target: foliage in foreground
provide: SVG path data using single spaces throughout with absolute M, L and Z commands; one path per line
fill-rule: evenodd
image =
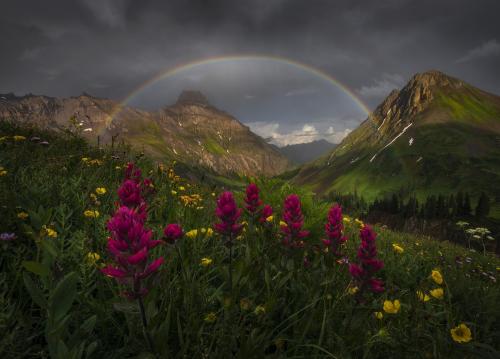
M 453 357 L 498 358 L 500 347 L 500 288 L 497 282 L 500 260 L 446 243 L 376 228 L 378 256 L 386 265 L 376 274 L 384 283 L 385 291 L 377 294 L 369 293 L 360 302 L 345 259 L 324 251 L 324 225 L 330 204 L 315 201 L 311 194 L 274 180 L 258 181 L 262 199 L 273 207 L 274 216 L 262 226 L 243 214 L 241 219 L 248 222 L 231 247 L 232 286 L 229 288 L 229 249 L 226 242 L 212 229 L 215 222 L 215 199 L 223 189 L 208 190 L 179 178 L 170 168 L 156 167 L 142 158 L 138 163 L 153 180 L 155 192 L 149 199 L 148 226 L 160 238 L 166 223 L 181 223 L 186 235 L 173 245 L 159 245 L 154 250 L 154 257 L 163 257 L 165 261 L 157 275 L 148 282 L 150 291 L 143 300 L 154 350 L 149 349 L 143 334 L 139 305 L 119 295 L 122 289 L 99 271 L 110 262 L 106 247 L 108 234 L 106 224 L 115 211 L 116 191 L 122 181 L 125 164 L 132 159 L 127 152 L 91 149 L 82 141 L 2 124 L 0 136 L 0 200 L 0 231 L 9 234 L 9 238 L 0 242 L 0 329 L 0 351 L 3 357 L 97 358 L 152 357 L 152 350 L 160 357 L 318 358 Z M 307 232 L 304 248 L 283 247 L 280 226 L 283 199 L 292 192 L 300 196 Z M 347 216 L 344 221 L 347 239 L 341 252 L 355 263 L 361 222 Z M 243 208 L 243 193 L 236 193 L 237 204 Z M 34 135 L 41 140 L 30 141 Z

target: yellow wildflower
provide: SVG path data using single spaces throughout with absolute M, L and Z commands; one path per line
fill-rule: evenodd
M 28 218 L 29 216 L 29 214 L 25 212 L 20 212 L 17 214 L 17 218 L 22 219 L 20 220 L 24 220 Z
M 193 229 L 189 231 L 185 234 L 185 235 L 189 238 L 193 239 L 197 237 L 198 231 L 197 229 Z
M 378 319 L 380 320 L 383 319 L 383 312 L 374 312 L 374 316 Z
M 81 160 L 83 162 L 87 162 L 91 159 L 87 157 L 86 157 L 82 157 Z
M 185 187 L 183 186 L 179 186 L 178 190 L 179 189 L 181 191 L 185 191 Z
M 215 197 L 216 195 L 213 191 L 211 194 L 212 197 Z
M 432 269 L 431 276 L 432 278 L 436 284 L 441 285 L 443 282 L 443 278 L 440 272 L 436 269 L 434 269 L 433 271 Z
M 107 191 L 106 188 L 102 187 L 99 187 L 95 189 L 95 191 L 98 195 L 102 195 L 106 194 Z
M 395 252 L 400 254 L 404 252 L 404 249 L 400 246 L 397 244 L 392 244 L 392 245 L 394 252 Z
M 360 220 L 357 218 L 356 217 L 355 221 L 358 225 L 362 227 L 364 226 L 364 222 Z
M 213 312 L 209 312 L 211 313 L 206 314 L 206 317 L 205 315 L 204 321 L 208 323 L 212 323 L 216 321 L 217 319 L 217 317 L 215 313 Z
M 88 263 L 93 265 L 94 264 L 101 258 L 99 254 L 95 252 L 90 252 L 86 254 L 86 259 Z
M 399 312 L 400 308 L 400 301 L 398 300 L 394 300 L 393 302 L 389 300 L 385 300 L 383 306 L 384 311 L 387 313 L 391 314 L 395 314 Z
M 206 232 L 206 237 L 208 238 L 212 237 L 213 233 L 213 229 L 212 228 L 208 228 Z
M 270 216 L 269 216 L 266 218 L 266 222 L 272 222 L 274 218 L 272 215 Z
M 18 135 L 14 135 L 16 136 L 13 136 L 14 141 L 22 141 L 26 140 L 26 137 L 24 136 Z
M 469 342 L 472 338 L 471 332 L 469 328 L 463 323 L 452 329 L 450 331 L 453 340 L 458 343 L 465 343 Z
M 282 226 L 286 227 L 287 225 L 287 223 L 281 220 L 280 219 L 279 225 Z
M 246 298 L 242 298 L 240 301 L 240 306 L 241 310 L 247 311 L 248 310 L 251 308 L 251 304 L 252 304 L 250 300 Z
M 3 167 L 0 167 L 0 177 L 3 176 L 7 175 L 8 171 L 6 169 L 5 171 Z
M 84 216 L 88 218 L 95 218 L 99 217 L 99 212 L 96 210 L 85 210 L 84 212 Z
M 121 170 L 121 166 L 115 166 L 116 171 L 117 170 Z
M 51 228 L 47 227 L 44 225 L 42 228 L 45 232 L 48 237 L 53 238 L 57 238 L 58 235 L 56 231 Z
M 266 311 L 265 307 L 261 305 L 259 305 L 255 308 L 254 312 L 256 315 L 260 315 L 265 313 Z
M 352 287 L 350 287 L 348 288 L 348 292 L 351 296 L 352 295 L 356 294 L 359 290 L 360 289 L 356 286 Z
M 175 196 L 176 194 L 177 196 L 177 193 L 174 189 L 173 191 L 172 189 L 171 194 Z
M 444 292 L 443 288 L 437 288 L 430 291 L 431 296 L 437 299 L 442 299 L 444 294 Z
M 348 217 L 347 216 L 343 217 L 343 222 L 348 223 L 352 222 L 350 221 L 352 220 Z
M 430 296 L 425 293 L 421 291 L 416 291 L 417 296 L 420 301 L 426 302 L 430 300 Z
M 201 265 L 205 267 L 207 267 L 211 265 L 213 261 L 211 258 L 202 258 L 200 262 L 200 266 Z

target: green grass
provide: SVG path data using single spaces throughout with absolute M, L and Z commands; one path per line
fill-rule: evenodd
M 98 269 L 110 260 L 106 247 L 106 223 L 115 210 L 116 194 L 126 162 L 133 160 L 154 180 L 155 193 L 149 200 L 149 218 L 147 224 L 158 238 L 166 223 L 181 223 L 185 230 L 199 229 L 196 238 L 182 238 L 175 248 L 160 245 L 152 253 L 153 257 L 164 256 L 166 261 L 145 300 L 148 328 L 158 357 L 185 358 L 490 358 L 498 357 L 500 348 L 500 287 L 489 276 L 497 280 L 500 259 L 471 252 L 460 246 L 423 237 L 376 228 L 378 252 L 386 265 L 380 273 L 387 290 L 379 295 L 369 295 L 361 305 L 348 292 L 350 276 L 346 267 L 321 250 L 325 217 L 330 204 L 318 201 L 309 190 L 275 179 L 258 181 L 263 200 L 273 206 L 275 217 L 269 229 L 249 225 L 233 249 L 234 286 L 232 292 L 228 289 L 228 249 L 218 235 L 207 237 L 200 229 L 213 226 L 215 198 L 227 185 L 201 186 L 185 179 L 173 180 L 146 158 L 139 158 L 122 147 L 114 150 L 121 158 L 112 159 L 110 149 L 98 150 L 78 139 L 0 123 L 0 137 L 7 136 L 0 144 L 0 164 L 7 172 L 0 180 L 0 231 L 17 233 L 16 241 L 0 243 L 0 329 L 0 355 L 6 358 L 68 358 L 81 349 L 83 358 L 152 358 L 143 335 L 137 304 L 119 296 L 120 289 L 116 282 L 103 276 Z M 284 196 L 296 192 L 301 196 L 306 228 L 311 231 L 304 250 L 288 252 L 280 244 L 279 221 Z M 444 298 L 422 303 L 416 297 L 416 290 L 428 291 L 439 286 L 428 277 L 435 267 L 444 275 Z M 358 225 L 353 221 L 345 225 L 348 241 L 343 253 L 355 262 L 358 244 Z M 464 322 L 472 330 L 472 340 L 465 344 L 454 343 L 449 330 Z M 401 310 L 396 314 L 384 314 L 383 320 L 375 319 L 374 312 L 381 311 L 385 299 L 402 301 Z M 48 147 L 27 140 L 14 142 L 12 135 L 39 136 L 49 141 Z M 179 197 L 198 193 L 203 198 L 199 204 L 185 207 Z M 97 187 L 105 187 L 108 192 L 96 201 L 90 197 Z M 83 217 L 86 209 L 99 210 L 100 216 L 95 219 Z M 46 237 L 43 225 L 57 231 L 57 238 Z M 102 257 L 95 263 L 87 259 L 88 252 L 97 253 Z M 201 258 L 212 258 L 213 264 L 207 267 L 200 265 Z M 243 191 L 237 190 L 236 196 L 239 206 L 243 207 Z M 404 253 L 395 253 L 392 244 L 403 246 Z M 216 314 L 213 323 L 204 320 L 209 313 Z M 30 214 L 26 220 L 16 217 L 21 211 Z M 310 259 L 310 267 L 303 267 L 304 254 Z M 82 158 L 99 159 L 93 165 Z M 456 256 L 463 258 L 463 264 L 456 264 Z M 251 221 L 244 213 L 242 219 Z
M 204 144 L 203 144 L 206 150 L 211 153 L 217 155 L 224 155 L 227 153 L 226 152 L 222 146 L 215 141 L 216 140 L 210 138 L 206 138 L 204 141 Z
M 463 92 L 457 92 L 450 94 L 438 93 L 437 104 L 449 110 L 455 120 L 458 120 L 466 122 L 471 120 L 479 123 L 483 123 L 493 121 L 498 121 L 500 118 L 500 111 L 499 107 L 494 105 L 490 102 L 487 101 L 482 97 L 475 95 L 473 91 L 467 91 Z

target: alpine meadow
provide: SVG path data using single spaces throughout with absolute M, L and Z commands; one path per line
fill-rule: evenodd
M 69 359 L 174 358 L 333 358 L 337 359 L 418 358 L 500 358 L 500 82 L 497 75 L 500 50 L 499 6 L 495 1 L 393 2 L 304 1 L 298 0 L 231 2 L 164 1 L 49 1 L 43 4 L 30 0 L 5 5 L 1 15 L 0 108 L 0 357 Z

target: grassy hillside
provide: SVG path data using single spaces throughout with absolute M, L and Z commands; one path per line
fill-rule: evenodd
M 254 224 L 245 212 L 240 219 L 248 222 L 243 233 L 234 242 L 231 259 L 233 287 L 229 287 L 229 251 L 220 235 L 209 230 L 215 222 L 215 199 L 223 189 L 223 184 L 212 187 L 197 184 L 175 175 L 170 168 L 159 168 L 146 159 L 123 151 L 97 150 L 79 139 L 0 123 L 0 201 L 0 227 L 2 233 L 14 233 L 15 239 L 0 241 L 0 327 L 4 334 L 0 338 L 0 355 L 6 358 L 71 358 L 152 358 L 154 351 L 158 357 L 251 358 L 496 358 L 500 353 L 500 289 L 498 285 L 500 260 L 490 255 L 484 256 L 453 244 L 376 228 L 378 256 L 386 265 L 377 275 L 384 281 L 386 290 L 379 294 L 368 294 L 361 303 L 345 261 L 357 262 L 360 222 L 346 217 L 344 221 L 348 241 L 343 251 L 347 259 L 337 260 L 322 247 L 326 214 L 331 204 L 317 201 L 309 191 L 278 180 L 258 181 L 262 199 L 273 206 L 274 215 L 265 226 Z M 180 223 L 186 235 L 173 246 L 164 244 L 151 251 L 153 257 L 163 256 L 166 260 L 153 282 L 147 282 L 152 289 L 143 302 L 153 349 L 149 348 L 142 329 L 140 305 L 119 295 L 123 288 L 98 270 L 112 259 L 106 248 L 108 234 L 105 225 L 115 211 L 116 191 L 123 179 L 125 164 L 133 159 L 154 182 L 154 192 L 147 197 L 149 218 L 146 224 L 158 239 L 166 223 Z M 281 244 L 280 221 L 283 199 L 292 192 L 301 196 L 306 229 L 310 231 L 303 249 L 287 249 Z M 471 330 L 470 341 L 459 343 L 450 331 L 462 323 Z M 443 280 L 439 285 L 430 275 L 434 269 L 441 273 Z M 401 306 L 393 311 L 385 301 L 400 300 Z M 238 206 L 243 207 L 243 191 L 236 190 Z M 417 291 L 427 293 L 429 300 L 420 302 Z M 84 211 L 99 211 L 99 216 L 86 216 Z M 443 290 L 442 296 L 435 292 L 436 298 L 429 293 L 438 288 Z M 30 141 L 33 136 L 41 137 L 41 141 Z

